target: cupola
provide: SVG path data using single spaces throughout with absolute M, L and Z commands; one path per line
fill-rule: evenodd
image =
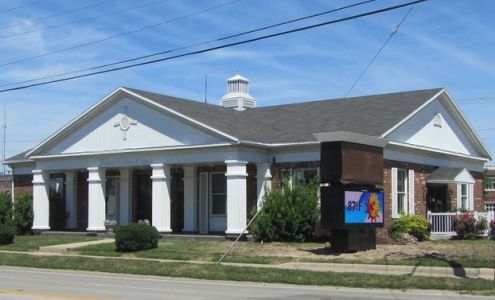
M 227 80 L 227 93 L 222 97 L 220 101 L 220 105 L 224 107 L 231 107 L 239 111 L 243 111 L 247 108 L 256 108 L 256 101 L 249 93 L 249 80 L 241 75 L 237 74 Z

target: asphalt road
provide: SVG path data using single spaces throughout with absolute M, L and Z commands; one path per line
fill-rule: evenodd
M 284 299 L 326 300 L 351 299 L 461 299 L 490 299 L 485 297 L 476 297 L 437 292 L 403 292 L 399 291 L 312 287 L 304 286 L 229 282 L 183 279 L 99 273 L 95 272 L 84 272 L 4 267 L 0 267 L 0 299 L 19 300 L 69 299 L 73 300 L 106 299 L 174 299 L 178 300 L 207 299 L 219 300 L 224 299 L 269 299 L 273 300 Z

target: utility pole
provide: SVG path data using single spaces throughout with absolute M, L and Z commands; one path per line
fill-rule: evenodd
M 4 116 L 3 133 L 3 161 L 5 161 L 6 157 L 6 134 L 7 122 L 6 105 L 4 101 Z M 3 165 L 3 175 L 7 174 L 6 173 L 6 167 L 4 163 Z
M 205 75 L 205 79 L 204 92 L 204 102 L 206 105 L 207 101 L 207 75 Z

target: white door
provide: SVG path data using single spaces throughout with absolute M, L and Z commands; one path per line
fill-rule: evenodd
M 199 174 L 199 218 L 198 223 L 199 221 L 199 234 L 208 234 L 209 228 L 208 224 L 209 220 L 208 219 L 209 211 L 208 206 L 209 208 L 209 183 L 208 177 L 209 177 L 207 172 L 203 172 Z

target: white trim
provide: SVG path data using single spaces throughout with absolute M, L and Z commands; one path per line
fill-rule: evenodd
M 144 148 L 121 150 L 98 151 L 92 152 L 70 153 L 65 154 L 43 155 L 32 156 L 33 159 L 56 158 L 61 157 L 71 157 L 86 156 L 101 155 L 118 154 L 135 153 L 144 152 L 163 151 L 182 150 L 204 148 L 215 148 L 219 147 L 232 146 L 232 143 L 221 143 L 217 144 L 196 145 L 188 146 L 174 146 L 166 147 L 148 148 Z
M 384 147 L 388 142 L 381 137 L 360 134 L 346 131 L 337 131 L 335 132 L 327 132 L 313 133 L 313 136 L 321 142 L 328 142 L 341 141 L 345 142 L 356 143 L 378 147 Z
M 392 166 L 391 171 L 391 200 L 392 218 L 397 218 L 400 216 L 397 212 L 398 209 L 397 204 L 397 178 L 398 168 Z
M 79 115 L 60 129 L 58 130 L 28 152 L 25 156 L 28 157 L 33 153 L 37 151 L 42 147 L 46 145 L 54 140 L 71 127 L 94 111 L 104 103 L 108 101 L 113 97 L 117 96 L 119 92 L 126 93 L 139 99 L 147 103 L 160 108 L 176 116 L 186 120 L 192 123 L 229 139 L 236 142 L 240 141 L 234 137 L 216 129 L 182 114 L 165 106 L 159 104 L 152 100 L 130 91 L 122 87 L 120 87 L 115 90 Z
M 437 153 L 442 154 L 450 155 L 464 158 L 469 159 L 486 162 L 490 160 L 489 159 L 480 157 L 474 157 L 469 155 L 453 152 L 442 150 L 421 146 L 406 143 L 390 141 L 387 144 L 406 148 L 420 150 Z
M 239 140 L 239 144 L 243 144 L 255 146 L 262 146 L 272 148 L 282 147 L 291 146 L 300 146 L 315 145 L 319 145 L 321 141 L 310 141 L 302 142 L 282 143 L 264 143 L 251 141 L 243 140 Z
M 379 137 L 384 138 L 400 126 L 410 119 L 425 107 L 435 100 L 435 99 L 445 91 L 445 89 L 441 89 L 440 91 L 420 106 L 398 123 L 384 133 Z
M 413 169 L 409 169 L 408 172 L 408 186 L 407 184 L 408 192 L 407 190 L 408 196 L 407 198 L 408 202 L 408 214 L 410 215 L 414 215 L 415 213 L 415 172 Z

